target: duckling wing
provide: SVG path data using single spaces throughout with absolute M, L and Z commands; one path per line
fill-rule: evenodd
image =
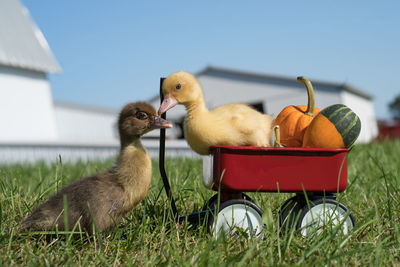
M 258 127 L 259 121 L 259 116 L 263 114 L 244 104 L 230 104 L 228 105 L 220 106 L 212 111 L 215 115 L 222 119 L 229 124 L 238 131 L 243 134 L 248 135 L 252 134 Z
M 37 208 L 21 223 L 20 231 L 34 231 L 53 230 L 56 224 L 59 230 L 65 230 L 63 210 L 66 203 L 68 206 L 68 228 L 72 230 L 78 220 L 84 230 L 90 230 L 94 219 L 98 231 L 102 231 L 110 227 L 120 220 L 119 212 L 125 200 L 121 198 L 122 190 L 117 184 L 111 182 L 112 175 L 108 173 L 104 173 L 83 178 L 76 181 L 65 187 Z

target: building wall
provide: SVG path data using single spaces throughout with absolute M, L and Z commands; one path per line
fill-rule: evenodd
M 112 144 L 110 143 L 119 144 L 119 140 L 117 128 L 118 111 L 107 110 L 103 109 L 80 106 L 72 104 L 68 104 L 59 102 L 55 102 L 55 112 L 58 135 L 58 140 L 64 142 L 72 142 L 80 144 L 85 143 L 91 144 L 93 143 Z
M 50 85 L 46 77 L 45 73 L 25 70 L 0 65 L 0 123 L 1 127 L 0 136 L 0 142 L 39 141 L 52 141 L 56 140 L 57 136 L 56 124 Z
M 357 142 L 362 143 L 368 142 L 374 139 L 378 134 L 378 130 L 377 121 L 375 116 L 374 109 L 372 102 L 363 98 L 357 96 L 348 92 L 342 92 L 342 103 L 349 107 L 357 114 L 361 121 L 361 130 L 360 135 L 357 140 Z

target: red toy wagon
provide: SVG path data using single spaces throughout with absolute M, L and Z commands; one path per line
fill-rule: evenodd
M 279 147 L 229 147 L 219 146 L 212 148 L 212 156 L 210 157 L 213 168 L 205 169 L 204 173 L 206 186 L 215 190 L 220 186 L 222 191 L 269 192 L 301 192 L 304 190 L 308 192 L 321 192 L 332 193 L 341 192 L 346 188 L 347 182 L 347 158 L 345 157 L 348 149 L 287 148 Z
M 259 235 L 262 230 L 262 210 L 245 192 L 274 192 L 297 193 L 294 197 L 287 200 L 281 207 L 280 219 L 283 230 L 293 227 L 300 230 L 303 235 L 313 232 L 320 232 L 325 226 L 334 227 L 346 234 L 354 225 L 354 218 L 346 206 L 338 202 L 334 194 L 344 191 L 347 185 L 347 149 L 286 148 L 280 147 L 240 147 L 216 146 L 211 149 L 211 155 L 203 158 L 203 180 L 205 187 L 218 192 L 208 202 L 201 211 L 184 216 L 179 216 L 171 193 L 169 184 L 164 167 L 165 149 L 165 129 L 161 129 L 160 140 L 160 154 L 159 167 L 166 191 L 171 201 L 172 209 L 178 221 L 186 221 L 195 225 L 206 221 L 212 234 L 216 234 L 222 231 L 226 233 L 233 231 L 239 227 L 243 229 L 252 235 Z M 165 113 L 161 116 L 166 117 Z

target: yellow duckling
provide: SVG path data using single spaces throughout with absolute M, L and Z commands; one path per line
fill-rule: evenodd
M 157 113 L 162 114 L 173 107 L 178 104 L 182 104 L 186 107 L 187 113 L 184 124 L 184 131 L 186 140 L 192 149 L 199 154 L 204 155 L 209 154 L 209 148 L 216 145 L 227 146 L 269 146 L 273 119 L 270 115 L 266 115 L 259 112 L 245 104 L 230 104 L 218 107 L 212 110 L 208 110 L 205 103 L 201 87 L 195 76 L 187 72 L 181 71 L 172 74 L 164 80 L 162 88 L 164 99 Z

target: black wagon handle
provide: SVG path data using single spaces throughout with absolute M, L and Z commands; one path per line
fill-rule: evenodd
M 166 129 L 161 127 L 160 131 L 160 135 L 159 154 L 159 169 L 165 190 L 168 197 L 170 201 L 173 214 L 175 219 L 178 219 L 178 213 L 172 193 L 170 188 L 170 184 L 165 170 L 165 141 Z M 165 78 L 161 77 L 160 80 L 160 105 L 162 102 L 164 97 L 162 91 L 162 85 Z M 166 119 L 166 112 L 161 115 L 161 118 Z

